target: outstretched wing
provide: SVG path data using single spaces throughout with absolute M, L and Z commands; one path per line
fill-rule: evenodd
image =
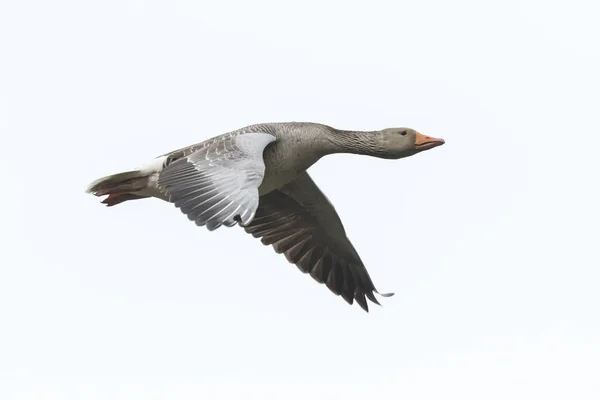
M 222 225 L 232 226 L 239 222 L 243 225 L 248 224 L 254 217 L 259 201 L 258 189 L 263 179 L 265 168 L 263 157 L 263 152 L 266 146 L 276 139 L 273 135 L 260 132 L 255 132 L 226 137 L 181 158 L 168 165 L 159 173 L 157 186 L 166 193 L 170 201 L 199 226 L 205 226 L 211 231 Z
M 247 232 L 258 238 L 266 245 L 272 245 L 277 253 L 284 253 L 289 262 L 294 263 L 303 273 L 309 273 L 318 283 L 324 283 L 334 294 L 342 296 L 350 305 L 355 300 L 367 312 L 368 308 L 365 296 L 374 303 L 379 304 L 374 295 L 377 291 L 360 257 L 347 237 L 341 221 L 333 206 L 312 180 L 306 171 L 292 182 L 277 190 L 268 193 L 260 197 L 260 203 L 253 221 L 244 228 Z M 386 297 L 393 294 L 381 294 Z

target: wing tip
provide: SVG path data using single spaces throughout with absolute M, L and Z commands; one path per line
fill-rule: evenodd
M 365 293 L 364 294 L 362 297 L 360 296 L 357 297 L 355 293 L 355 298 L 362 309 L 368 313 L 369 312 L 368 305 L 365 299 L 364 299 L 364 295 L 368 298 L 371 302 L 383 307 L 381 303 L 376 298 L 373 293 L 375 293 L 380 296 L 385 297 L 392 297 L 395 293 L 389 292 L 391 293 L 381 293 L 379 292 L 375 289 L 372 290 Z M 361 301 L 359 300 L 365 300 L 363 301 L 365 302 Z

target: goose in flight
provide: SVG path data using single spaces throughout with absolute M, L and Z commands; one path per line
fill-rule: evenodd
M 340 153 L 351 153 L 387 159 L 404 158 L 444 144 L 444 140 L 423 135 L 410 128 L 390 128 L 377 131 L 358 131 L 342 130 L 315 123 L 291 122 L 251 125 L 157 157 L 151 163 L 134 170 L 100 178 L 89 185 L 86 191 L 97 196 L 107 196 L 101 203 L 112 206 L 131 200 L 154 197 L 172 203 L 195 224 L 213 230 L 223 226 L 231 227 L 237 224 L 267 245 L 272 245 L 277 253 L 283 253 L 287 260 L 351 304 L 355 301 L 368 312 L 367 299 L 379 305 L 374 293 L 387 297 L 393 294 L 380 294 L 376 289 L 360 257 L 346 235 L 343 225 L 333 206 L 308 174 L 307 169 L 325 155 Z

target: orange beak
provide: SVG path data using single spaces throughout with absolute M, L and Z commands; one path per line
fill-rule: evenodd
M 420 151 L 426 150 L 443 145 L 445 142 L 442 138 L 435 138 L 423 135 L 419 133 L 416 133 L 415 148 Z

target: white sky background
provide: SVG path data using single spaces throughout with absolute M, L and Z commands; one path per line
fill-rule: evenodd
M 322 1 L 281 2 L 269 1 L 56 1 L 0 1 L 0 230 L 2 249 L 0 272 L 0 399 L 333 399 L 469 399 L 600 399 L 600 261 L 595 248 L 599 234 L 598 160 L 600 92 L 599 11 L 595 2 L 501 1 Z M 367 314 L 347 304 L 239 228 L 210 232 L 196 227 L 171 205 L 155 200 L 131 202 L 109 209 L 82 191 L 95 178 L 136 167 L 158 155 L 252 123 L 290 120 L 323 122 L 344 129 L 376 129 L 403 125 L 446 140 L 446 145 L 408 159 L 392 161 L 349 155 L 325 157 L 310 172 L 335 206 L 379 289 L 397 293 Z

